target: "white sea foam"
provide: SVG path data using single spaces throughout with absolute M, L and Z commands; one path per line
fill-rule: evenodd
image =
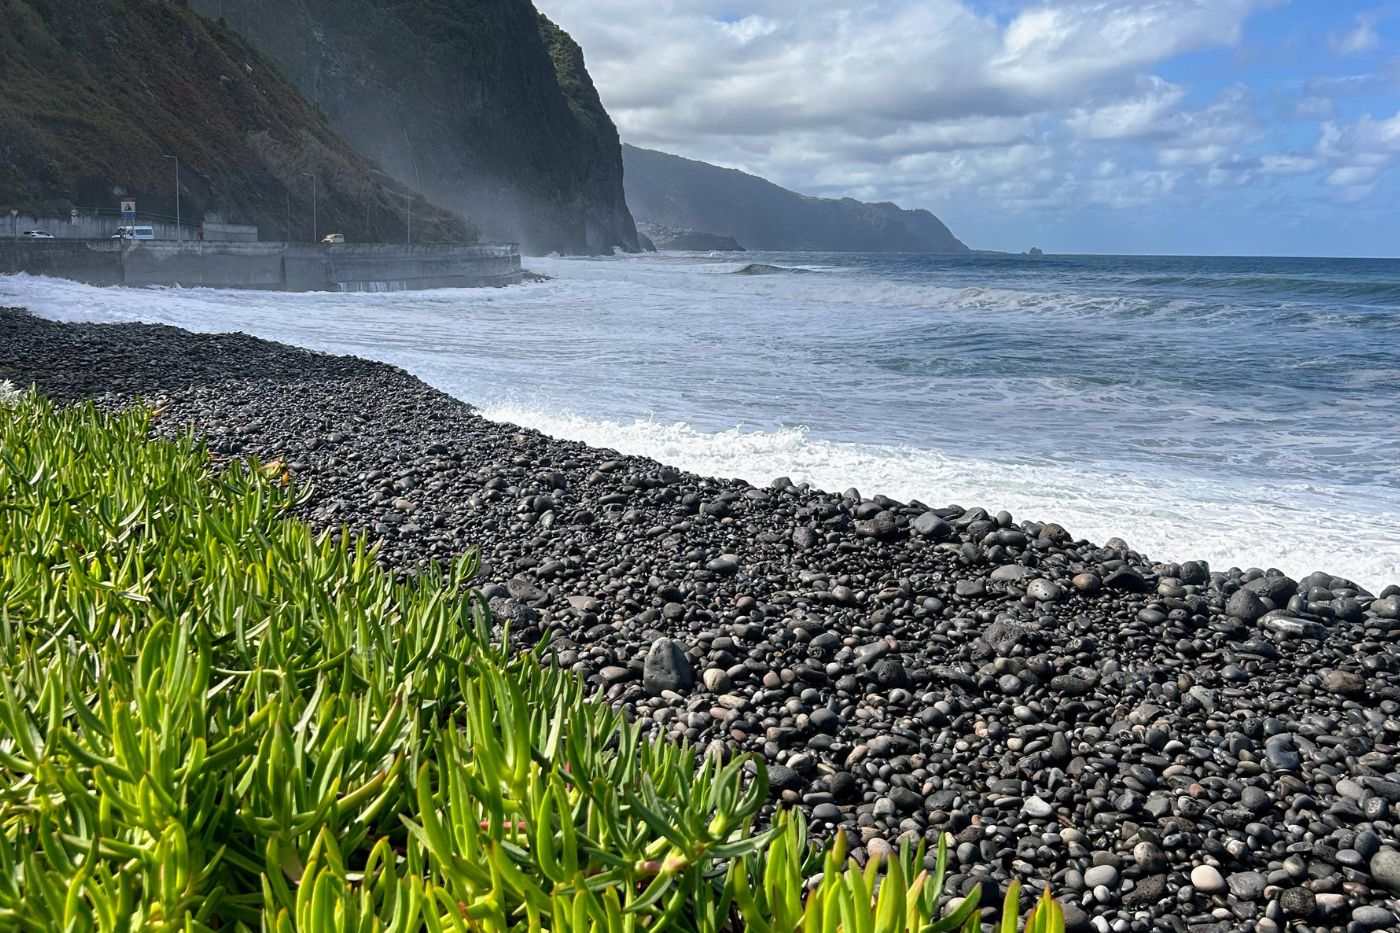
M 699 474 L 739 478 L 761 486 L 780 476 L 837 492 L 853 485 L 866 495 L 880 493 L 903 500 L 1008 510 L 1019 519 L 1059 522 L 1077 537 L 1101 542 L 1116 536 L 1156 559 L 1205 559 L 1216 569 L 1231 567 L 1276 567 L 1296 577 L 1321 568 L 1373 587 L 1400 579 L 1400 514 L 1356 508 L 1358 503 L 1335 491 L 1321 488 L 1235 486 L 1204 488 L 1193 483 L 1045 464 L 1001 462 L 951 456 L 933 450 L 828 441 L 811 437 L 805 430 L 702 432 L 686 424 L 639 420 L 622 422 L 501 403 L 484 409 L 485 416 L 539 430 L 549 435 L 652 458 Z
M 738 477 L 761 485 L 782 474 L 833 491 L 855 485 L 865 493 L 1008 510 L 1019 518 L 1058 521 L 1079 536 L 1098 542 L 1117 535 L 1157 559 L 1207 559 L 1214 566 L 1274 566 L 1296 576 L 1321 568 L 1375 587 L 1400 580 L 1400 497 L 1393 486 L 1233 478 L 1229 468 L 1199 473 L 1065 453 L 1060 439 L 1044 431 L 1021 448 L 1027 458 L 951 451 L 942 443 L 882 444 L 863 432 L 850 441 L 817 430 L 721 428 L 744 416 L 762 424 L 807 420 L 750 411 L 747 401 L 766 392 L 809 393 L 821 406 L 862 390 L 810 379 L 739 385 L 747 371 L 725 370 L 720 385 L 669 386 L 670 412 L 646 421 L 634 417 L 685 361 L 676 352 L 701 356 L 704 366 L 724 366 L 726 348 L 711 341 L 726 328 L 756 329 L 760 322 L 798 334 L 855 306 L 862 315 L 885 304 L 915 309 L 951 305 L 978 310 L 1128 313 L 1169 309 L 1171 304 L 1069 292 L 1057 296 L 1008 288 L 910 284 L 842 270 L 810 275 L 748 277 L 712 275 L 716 269 L 740 267 L 691 258 L 662 257 L 603 261 L 531 260 L 555 281 L 514 289 L 406 293 L 296 295 L 192 289 L 101 289 L 30 276 L 0 277 L 0 305 L 19 305 L 52 319 L 94 322 L 145 321 L 204 331 L 239 330 L 292 344 L 392 362 L 498 418 L 566 438 L 651 457 L 703 474 Z M 1057 377 L 1035 376 L 1029 389 L 1012 372 L 995 384 L 980 380 L 960 404 L 984 406 L 988 418 L 1039 390 L 1066 411 L 1085 404 L 1143 418 L 1120 384 L 1097 390 Z M 1271 412 L 1251 410 L 1239 399 L 1205 395 L 1180 402 L 1179 423 L 1268 423 Z M 1305 455 L 1316 443 L 1281 426 L 1252 436 L 1238 448 L 1250 454 L 1283 443 Z M 928 421 L 950 412 L 947 394 L 925 400 Z M 1372 432 L 1352 448 L 1376 443 L 1375 463 L 1385 458 L 1385 432 Z M 771 380 L 788 362 L 764 357 Z M 659 340 L 676 330 L 665 361 Z M 1375 374 L 1355 378 L 1358 390 L 1372 386 Z M 898 374 L 881 377 L 894 389 L 906 384 Z M 958 379 L 943 379 L 940 393 L 955 392 Z M 1282 456 L 1273 477 L 1293 475 Z M 818 375 L 837 381 L 847 373 L 833 368 Z M 854 415 L 849 424 L 881 427 Z M 1178 448 L 1192 440 L 1177 433 Z

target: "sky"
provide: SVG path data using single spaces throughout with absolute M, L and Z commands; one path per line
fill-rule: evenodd
M 865 0 L 861 2 L 799 2 L 795 0 L 535 0 L 582 44 L 592 78 L 626 142 L 755 173 L 806 194 L 884 200 L 932 210 L 973 248 L 1059 252 L 1400 256 L 1400 0 L 1045 0 Z

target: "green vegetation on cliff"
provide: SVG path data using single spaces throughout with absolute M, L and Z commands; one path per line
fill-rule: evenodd
M 529 253 L 637 250 L 636 231 L 623 194 L 621 152 L 617 132 L 588 76 L 580 47 L 525 0 L 276 0 L 193 0 L 195 7 L 211 15 L 222 14 L 231 27 L 276 61 L 301 91 L 325 113 L 332 126 L 368 156 L 442 205 L 470 215 L 489 237 L 518 240 Z
M 269 63 L 232 32 L 166 0 L 0 0 L 0 207 L 63 215 L 71 208 L 114 211 L 122 197 L 135 197 L 142 213 L 175 216 L 173 165 L 164 155 L 180 158 L 183 215 L 196 225 L 205 211 L 221 211 L 229 221 L 259 224 L 265 239 L 280 239 L 289 232 L 293 239 L 311 238 L 314 173 L 320 232 L 340 232 L 355 240 L 402 240 L 406 233 L 408 199 L 414 198 L 414 240 L 468 242 L 476 235 L 461 218 L 431 206 L 354 151 Z
M 850 199 L 828 199 L 803 196 L 753 175 L 655 151 L 624 146 L 627 200 L 640 223 L 732 237 L 750 250 L 804 250 L 831 251 L 965 253 L 969 251 L 936 216 L 925 210 L 904 210 L 891 203 L 866 203 Z

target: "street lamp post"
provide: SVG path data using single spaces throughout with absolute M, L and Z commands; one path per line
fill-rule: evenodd
M 303 172 L 300 174 L 311 178 L 313 183 L 313 242 L 319 242 L 319 236 L 317 212 L 317 179 L 315 174 L 311 172 Z
M 169 159 L 174 161 L 175 169 L 175 193 L 177 228 L 177 243 L 181 243 L 183 238 L 182 233 L 181 206 L 179 160 L 178 156 L 172 155 L 163 155 L 162 159 Z

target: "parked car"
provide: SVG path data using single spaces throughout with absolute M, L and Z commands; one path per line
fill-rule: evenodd
M 54 235 L 43 231 L 35 230 L 27 230 L 20 235 L 24 238 L 35 239 L 55 239 Z
M 344 244 L 346 241 L 344 235 L 339 233 L 331 233 L 324 236 L 321 242 L 327 245 Z
M 110 238 L 115 239 L 128 239 L 142 241 L 156 239 L 153 227 L 148 225 L 119 226 L 117 232 Z

